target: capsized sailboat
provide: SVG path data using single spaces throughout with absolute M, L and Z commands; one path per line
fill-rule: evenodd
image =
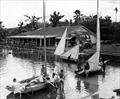
M 96 37 L 97 41 L 96 48 L 96 52 L 88 59 L 86 63 L 87 63 L 88 68 L 86 70 L 84 66 L 84 69 L 81 71 L 75 71 L 76 74 L 80 74 L 93 72 L 100 71 L 101 70 L 100 61 L 99 63 L 100 57 L 100 28 L 99 15 L 99 5 L 97 0 L 97 39 Z

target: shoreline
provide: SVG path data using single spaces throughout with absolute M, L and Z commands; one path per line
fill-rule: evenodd
M 102 44 L 101 47 L 101 53 L 100 51 L 101 55 L 107 56 L 120 57 L 120 44 Z M 44 47 L 32 47 L 34 48 L 28 47 L 13 47 L 15 46 L 12 47 L 4 45 L 0 45 L 0 48 L 6 48 L 10 50 L 17 51 L 21 50 L 22 51 L 38 51 L 43 52 L 44 51 Z M 94 46 L 90 49 L 84 49 L 83 52 L 88 54 L 92 54 L 95 53 L 96 49 L 95 47 L 97 46 L 93 45 Z M 49 53 L 53 54 L 55 50 L 55 49 L 54 45 L 53 47 L 46 47 L 47 54 L 48 53 Z M 69 47 L 67 50 L 70 49 Z

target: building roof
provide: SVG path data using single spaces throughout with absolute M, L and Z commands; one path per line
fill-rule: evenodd
M 19 34 L 12 36 L 8 36 L 11 38 L 43 38 L 44 34 L 44 32 L 42 28 L 38 29 L 34 31 L 30 31 Z M 63 32 L 64 33 L 66 26 L 63 26 L 59 27 L 47 27 L 45 30 L 46 37 L 62 37 Z M 95 35 L 95 34 L 83 26 L 81 25 L 79 26 L 69 26 L 68 29 L 67 33 L 69 34 L 73 34 L 76 33 L 82 35 L 80 34 L 85 35 Z

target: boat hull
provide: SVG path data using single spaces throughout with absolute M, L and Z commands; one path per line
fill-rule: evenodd
M 23 87 L 21 90 L 21 93 L 27 93 L 41 90 L 49 86 L 50 84 L 47 82 L 38 82 L 34 83 L 36 82 L 29 84 L 30 81 L 38 77 L 37 75 L 37 77 L 33 77 L 20 81 L 20 83 L 24 86 L 25 86 L 27 87 Z M 14 91 L 12 87 L 8 85 L 6 87 L 7 90 L 13 92 Z
M 32 85 L 26 87 L 25 90 L 22 91 L 22 93 L 26 93 L 38 91 L 48 87 L 49 84 L 44 82 L 40 82 L 40 83 Z
M 95 71 L 90 71 L 86 73 L 84 70 L 78 71 L 77 69 L 75 72 L 76 75 L 81 76 L 88 76 L 86 75 L 91 76 L 101 73 L 102 73 L 102 69 L 99 69 Z

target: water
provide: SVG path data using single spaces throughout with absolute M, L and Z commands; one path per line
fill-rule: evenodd
M 83 77 L 77 77 L 74 73 L 74 72 L 77 68 L 76 64 L 69 64 L 62 61 L 55 61 L 55 57 L 51 54 L 47 54 L 47 58 L 48 62 L 47 64 L 48 72 L 50 75 L 52 71 L 59 71 L 60 69 L 64 69 L 65 75 L 64 89 L 63 91 L 57 90 L 43 90 L 33 94 L 34 95 L 24 95 L 23 99 L 80 99 L 87 96 L 91 96 L 83 99 L 93 99 L 106 98 L 110 98 L 113 96 L 117 96 L 115 95 L 117 94 L 113 93 L 113 89 L 120 88 L 120 64 L 118 63 L 112 62 L 110 61 L 107 66 L 106 68 L 106 72 L 105 74 L 101 74 L 90 77 L 85 78 Z M 0 54 L 0 99 L 7 99 L 10 92 L 5 89 L 5 86 L 12 83 L 12 79 L 16 77 L 18 81 L 34 76 L 41 74 L 40 73 L 41 67 L 44 60 L 44 56 L 42 53 L 35 51 L 37 52 L 32 51 L 28 52 L 27 51 L 21 52 L 22 51 L 15 52 L 12 54 L 8 54 L 7 51 L 3 51 L 5 52 L 0 52 L 3 54 Z

